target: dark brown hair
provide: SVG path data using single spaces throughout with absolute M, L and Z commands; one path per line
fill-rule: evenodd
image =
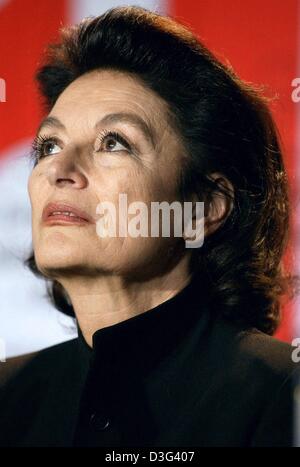
M 92 70 L 108 68 L 133 73 L 141 79 L 145 85 L 165 100 L 172 115 L 172 123 L 181 137 L 189 157 L 182 174 L 181 193 L 185 197 L 192 193 L 199 193 L 200 200 L 204 193 L 221 192 L 230 195 L 208 177 L 213 171 L 221 172 L 234 186 L 234 203 L 232 212 L 222 227 L 206 239 L 203 246 L 193 251 L 191 265 L 205 289 L 212 311 L 249 327 L 255 327 L 269 334 L 274 332 L 279 322 L 282 296 L 286 294 L 292 297 L 295 290 L 296 278 L 284 270 L 282 259 L 288 243 L 290 222 L 289 188 L 277 131 L 268 106 L 268 101 L 258 90 L 238 78 L 232 69 L 222 64 L 197 38 L 190 30 L 169 17 L 164 17 L 140 7 L 121 7 L 111 9 L 99 17 L 91 17 L 76 25 L 62 29 L 60 42 L 49 46 L 45 62 L 37 71 L 37 79 L 48 113 L 66 87 L 78 77 Z M 59 282 L 51 281 L 48 285 L 49 294 L 56 308 L 72 316 L 74 310 Z M 39 274 L 33 255 L 26 262 L 35 273 Z

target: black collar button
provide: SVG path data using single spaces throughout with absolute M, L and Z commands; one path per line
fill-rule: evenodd
M 108 417 L 104 414 L 95 412 L 91 414 L 90 419 L 90 425 L 97 431 L 102 431 L 107 429 L 110 425 L 110 421 Z

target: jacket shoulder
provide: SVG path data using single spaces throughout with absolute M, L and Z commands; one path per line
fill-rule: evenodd
M 272 336 L 270 336 L 256 329 L 251 329 L 253 330 L 245 331 L 239 336 L 240 342 L 240 346 L 241 352 L 246 361 L 255 363 L 257 367 L 263 369 L 268 372 L 273 373 L 282 378 L 288 377 L 292 373 L 300 366 L 295 356 L 295 347 Z
M 294 402 L 294 393 L 295 389 L 299 383 L 300 371 L 299 357 L 300 353 L 299 349 L 286 342 L 281 341 L 256 330 L 248 333 L 242 338 L 241 345 L 242 353 L 248 364 L 248 373 L 250 377 L 252 389 L 257 387 L 263 401 L 259 418 L 257 421 L 256 427 L 251 440 L 250 446 L 293 446 Z M 253 382 L 252 376 L 256 377 L 256 382 Z
M 26 380 L 26 376 L 30 376 L 28 379 L 32 381 L 35 374 L 40 376 L 45 375 L 51 371 L 54 365 L 63 358 L 65 358 L 68 354 L 73 353 L 78 338 L 75 338 L 46 348 L 35 352 L 14 357 L 9 358 L 4 362 L 0 362 L 0 395 L 6 388 L 11 383 L 20 378 Z
M 245 328 L 227 320 L 223 319 L 215 323 L 216 327 L 213 332 L 211 345 L 213 349 L 213 355 L 218 357 L 219 365 L 231 368 L 231 374 L 236 376 L 237 380 L 252 380 L 268 382 L 272 384 L 280 384 L 287 378 L 300 368 L 300 349 L 286 342 L 280 340 L 261 331 L 256 328 Z

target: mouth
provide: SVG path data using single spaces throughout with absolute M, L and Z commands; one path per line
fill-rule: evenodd
M 95 224 L 94 220 L 89 214 L 82 210 L 74 206 L 66 204 L 58 203 L 50 203 L 45 206 L 42 215 L 42 222 L 47 225 L 80 225 Z

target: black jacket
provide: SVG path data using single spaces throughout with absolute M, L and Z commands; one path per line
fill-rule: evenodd
M 5 385 L 0 398 L 0 446 L 147 446 L 151 447 L 212 446 L 292 446 L 292 386 L 297 365 L 291 359 L 293 348 L 255 329 L 245 329 L 212 315 L 199 299 L 196 283 L 192 282 L 176 296 L 151 310 L 122 322 L 96 331 L 93 337 L 93 350 L 87 345 L 79 329 L 79 337 L 41 351 Z

